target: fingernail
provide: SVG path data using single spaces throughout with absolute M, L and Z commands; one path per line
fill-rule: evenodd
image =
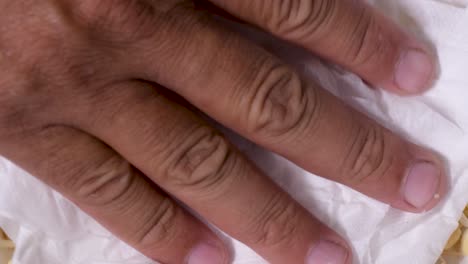
M 401 89 L 410 93 L 414 93 L 421 92 L 427 89 L 433 77 L 434 71 L 434 66 L 433 61 L 431 56 L 422 50 L 410 49 L 410 50 L 403 52 L 399 62 L 396 67 L 395 80 L 397 84 Z
M 330 241 L 325 240 L 321 240 L 310 252 L 306 260 L 306 264 L 324 264 L 322 263 L 331 264 L 345 264 L 347 260 L 348 256 L 348 252 L 345 248 L 338 244 Z
M 437 192 L 439 188 L 440 178 L 441 173 L 439 169 L 432 163 L 428 162 L 418 162 L 413 165 L 409 170 L 404 183 L 403 194 L 406 201 L 410 204 L 417 208 L 422 208 L 426 205 L 432 200 L 436 198 L 438 194 Z
M 198 245 L 193 249 L 188 258 L 187 264 L 224 264 L 225 262 L 224 254 L 223 254 L 222 250 L 215 246 L 210 243 L 203 243 Z

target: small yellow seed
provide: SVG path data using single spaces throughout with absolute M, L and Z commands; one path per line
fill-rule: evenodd
M 457 228 L 452 234 L 448 240 L 446 245 L 445 248 L 446 250 L 451 248 L 460 240 L 462 233 L 461 229 L 459 228 Z

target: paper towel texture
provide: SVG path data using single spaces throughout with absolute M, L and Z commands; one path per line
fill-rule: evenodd
M 466 7 L 467 5 L 467 1 L 465 0 L 435 0 L 433 1 L 437 1 L 453 5 L 459 7 Z
M 433 43 L 440 57 L 441 76 L 432 90 L 422 97 L 402 98 L 377 90 L 371 90 L 356 76 L 329 65 L 300 50 L 275 42 L 260 34 L 247 32 L 277 54 L 300 69 L 306 77 L 316 79 L 325 87 L 344 100 L 370 115 L 386 126 L 415 142 L 437 151 L 446 159 L 449 170 L 451 191 L 436 209 L 426 214 L 418 215 L 400 212 L 338 184 L 322 179 L 304 171 L 293 164 L 234 136 L 237 145 L 277 182 L 320 219 L 327 223 L 350 241 L 354 250 L 356 263 L 371 264 L 425 264 L 434 263 L 442 251 L 446 240 L 456 226 L 461 212 L 468 200 L 468 87 L 468 11 L 461 7 L 466 1 L 452 1 L 455 5 L 433 0 L 374 0 L 374 4 L 409 30 L 416 32 Z M 140 264 L 152 262 L 114 237 L 60 195 L 6 160 L 0 159 L 0 225 L 16 243 L 18 248 L 12 264 L 91 264 L 118 263 Z M 257 264 L 266 263 L 253 252 L 238 242 L 233 241 L 237 264 Z

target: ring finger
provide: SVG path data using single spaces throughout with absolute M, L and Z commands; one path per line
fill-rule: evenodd
M 346 243 L 336 234 L 316 219 L 233 148 L 224 137 L 191 112 L 156 92 L 152 86 L 144 83 L 134 82 L 120 84 L 109 89 L 112 105 L 98 106 L 103 110 L 92 124 L 83 119 L 77 125 L 100 138 L 120 153 L 153 181 L 167 192 L 176 197 L 192 209 L 230 235 L 243 242 L 272 263 L 330 263 L 322 261 L 336 261 L 331 263 L 347 263 L 350 259 Z M 164 240 L 158 243 L 164 245 Z

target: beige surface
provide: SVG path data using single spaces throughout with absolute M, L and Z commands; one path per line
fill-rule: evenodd
M 14 245 L 12 241 L 8 239 L 8 238 L 4 232 L 0 229 L 0 264 L 8 264 L 13 254 L 14 249 Z
M 460 219 L 458 228 L 454 231 L 452 235 L 448 240 L 445 249 L 444 253 L 436 264 L 451 264 L 466 263 L 468 256 L 468 205 L 464 211 Z

